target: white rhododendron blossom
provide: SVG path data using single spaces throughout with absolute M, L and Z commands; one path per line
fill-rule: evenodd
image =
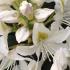
M 63 70 L 67 68 L 68 62 L 68 58 L 70 57 L 69 53 L 70 54 L 69 50 L 65 48 L 59 48 L 61 49 L 57 50 L 54 56 L 53 62 L 54 61 L 52 66 L 51 69 L 52 70 Z
M 0 0 L 0 70 L 47 70 L 45 69 L 52 70 L 70 70 L 70 7 L 70 1 L 68 0 Z
M 57 32 L 58 31 L 55 32 L 51 30 L 51 31 L 45 27 L 42 23 L 35 23 L 34 25 L 33 32 L 33 36 L 32 37 L 34 45 L 38 47 L 38 51 L 36 50 L 38 53 L 37 53 L 39 57 L 40 52 L 44 53 L 45 55 L 45 52 L 48 56 L 48 51 L 52 57 L 53 52 L 52 54 L 51 50 L 50 52 L 51 48 L 50 46 L 49 43 L 52 44 L 51 47 L 52 46 L 54 45 L 51 43 L 55 43 L 54 44 L 55 47 L 52 48 L 54 49 L 56 47 L 56 43 L 61 43 L 69 37 L 70 33 L 70 28 L 68 27 L 65 29 L 61 30 Z

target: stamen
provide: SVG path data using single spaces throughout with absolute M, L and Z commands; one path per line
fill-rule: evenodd
M 44 45 L 44 44 L 41 45 L 43 46 L 45 53 L 46 51 L 46 54 L 50 62 L 51 62 L 51 60 L 49 56 L 48 52 L 45 46 Z
M 49 49 L 50 48 L 46 48 L 49 46 L 45 47 L 48 52 L 52 57 L 53 58 L 54 57 L 52 53 Z
M 67 25 L 70 26 L 70 22 L 66 20 L 63 20 L 62 23 Z
M 9 70 L 9 67 L 6 69 Z
M 46 45 L 42 43 L 41 46 L 42 44 L 43 49 L 45 52 L 50 62 L 51 62 L 51 60 L 49 56 L 49 53 L 52 57 L 53 58 L 54 57 L 52 53 Z
M 43 56 L 46 57 L 44 56 L 48 57 L 49 61 L 51 61 L 51 58 L 50 60 L 49 55 L 45 48 L 43 44 L 43 42 L 41 42 L 41 45 L 43 49 L 42 50 L 44 54 L 44 52 L 47 53 Z
M 42 55 L 44 57 L 42 57 L 44 61 L 46 58 L 43 50 L 41 50 L 42 51 Z
M 42 55 L 44 57 L 42 57 L 44 61 L 46 59 L 45 52 L 44 54 L 44 49 L 41 49 Z M 37 46 L 39 46 L 40 48 L 44 48 L 40 46 L 42 46 L 42 42 L 40 42 L 40 44 L 39 42 Z M 38 57 L 38 59 L 39 59 L 39 58 Z
M 16 62 L 14 62 L 13 65 L 13 70 L 15 66 L 16 68 Z

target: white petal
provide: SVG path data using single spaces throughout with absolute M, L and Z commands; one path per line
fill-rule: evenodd
M 21 56 L 17 54 L 16 50 L 14 49 L 10 51 L 8 55 L 8 58 L 14 60 L 24 60 L 24 57 Z
M 53 63 L 53 64 L 50 70 L 63 70 L 60 65 L 59 64 L 59 67 L 57 63 Z
M 56 32 L 54 31 L 59 31 L 59 28 L 60 26 L 56 21 L 52 23 L 51 26 L 51 31 Z
M 43 63 L 44 62 L 42 58 L 41 59 L 38 63 L 38 68 L 36 69 L 41 70 Z
M 17 66 L 14 66 L 12 70 L 20 70 L 19 65 L 15 65 Z
M 54 0 L 57 4 L 61 2 L 61 0 Z M 66 5 L 68 0 L 64 0 L 63 3 L 64 1 L 64 5 Z
M 24 61 L 19 61 L 20 70 L 29 70 L 26 62 Z
M 0 70 L 4 70 L 6 66 L 6 64 L 10 63 L 9 62 L 9 58 L 8 60 L 5 56 L 2 60 L 1 64 L 0 65 Z
M 37 42 L 38 38 L 38 27 L 37 23 L 35 23 L 33 28 L 33 32 L 32 37 L 34 45 L 35 44 L 37 44 L 38 40 Z
M 49 29 L 46 28 L 43 24 L 44 23 L 34 23 L 33 32 L 32 36 L 33 42 L 36 46 L 38 42 L 38 32 L 42 32 L 48 34 L 49 33 Z
M 67 12 L 68 14 L 70 10 L 69 6 L 70 8 L 70 4 L 69 0 L 65 0 L 66 6 L 65 4 L 64 11 L 64 16 L 66 14 L 68 17 L 69 15 L 70 14 L 67 15 Z
M 32 61 L 32 59 L 26 57 L 25 59 L 22 55 L 21 57 L 21 53 L 19 56 L 19 52 L 18 54 L 16 47 L 15 49 L 11 50 L 8 55 L 7 58 L 9 58 L 11 60 L 23 60 Z
M 54 64 L 56 62 L 57 63 L 64 69 L 66 69 L 67 65 L 67 63 L 68 61 L 66 56 L 67 52 L 65 49 L 66 48 L 61 48 L 57 50 L 54 56 Z
M 33 60 L 33 61 L 30 62 L 28 66 L 29 68 L 29 70 L 38 70 L 38 62 L 37 62 Z
M 28 65 L 29 70 L 35 70 L 36 66 L 36 61 L 32 60 Z
M 0 39 L 0 53 L 2 53 L 5 57 L 7 55 L 9 50 L 8 49 L 7 37 L 9 32 L 11 31 L 11 29 L 3 23 L 0 23 L 0 36 L 1 34 Z
M 25 27 L 24 26 L 20 28 L 16 31 L 15 37 L 16 35 L 16 39 L 18 42 L 19 43 L 23 41 L 27 40 L 30 34 L 29 30 Z
M 3 18 L 2 21 L 5 21 L 7 23 L 17 23 L 17 18 L 13 17 L 6 17 L 8 18 Z
M 70 35 L 70 28 L 68 26 L 66 29 L 60 30 L 60 31 L 55 33 L 50 37 L 48 39 L 49 43 L 50 42 L 60 43 L 66 40 Z
M 36 47 L 34 46 L 23 46 L 19 45 L 21 46 L 17 46 L 16 51 L 18 54 L 25 56 L 34 54 L 36 50 Z
M 6 39 L 2 36 L 1 38 L 0 36 L 0 53 L 5 54 L 3 55 L 7 55 L 8 54 L 8 50 L 6 40 L 8 39 L 4 40 Z
M 70 36 L 69 36 L 66 41 L 67 41 L 67 43 L 70 49 Z
M 35 12 L 35 17 L 38 22 L 42 22 L 46 20 L 54 11 L 53 9 L 43 8 L 45 9 L 36 9 Z
M 1 22 L 12 23 L 16 23 L 18 21 L 17 18 L 17 12 L 14 10 L 9 10 L 11 11 L 7 10 L 5 11 L 1 11 L 0 14 L 0 20 Z
M 66 0 L 67 2 L 64 8 L 64 20 L 62 20 L 68 22 L 66 24 L 70 25 L 70 1 L 68 0 Z
M 67 44 L 68 47 L 64 47 L 62 50 L 64 53 L 66 57 L 66 58 L 70 58 L 70 50 L 68 45 Z
M 29 70 L 41 70 L 42 64 L 43 64 L 43 60 L 42 60 L 38 62 L 37 62 L 33 60 L 34 61 L 31 61 L 28 65 Z
M 4 56 L 4 55 L 0 53 L 0 60 L 2 60 Z
M 41 52 L 41 50 L 39 46 L 36 51 L 36 54 L 38 58 L 39 59 Z
M 51 43 L 48 42 L 47 44 L 46 40 L 44 45 L 48 47 L 46 48 L 50 50 L 49 51 L 53 54 L 59 49 L 62 47 L 63 48 L 67 47 L 67 45 L 62 43 L 60 44 L 49 42 Z
M 1 67 L 5 69 L 10 67 L 14 62 L 14 61 L 9 59 L 6 57 L 5 56 L 2 60 L 0 68 Z M 3 69 L 2 68 L 2 70 L 3 70 Z

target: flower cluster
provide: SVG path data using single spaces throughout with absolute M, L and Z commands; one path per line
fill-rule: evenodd
M 50 69 L 51 70 L 63 70 L 67 68 L 67 65 L 70 66 L 70 47 L 70 14 L 70 7 L 69 9 L 70 4 L 69 0 L 5 0 L 0 0 L 0 62 L 1 60 L 0 66 L 0 70 L 33 70 L 41 70 L 41 68 L 43 64 L 44 61 L 48 58 L 51 63 L 51 60 L 50 55 L 53 59 L 53 63 Z M 55 2 L 55 4 L 54 8 L 50 8 L 46 6 L 47 7 L 43 7 L 44 3 L 48 3 L 52 2 L 53 1 Z M 37 57 L 36 59 L 34 58 Z

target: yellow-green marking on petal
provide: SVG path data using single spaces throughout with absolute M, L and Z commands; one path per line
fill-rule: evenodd
M 48 38 L 48 34 L 42 32 L 38 32 L 38 41 L 42 41 Z

